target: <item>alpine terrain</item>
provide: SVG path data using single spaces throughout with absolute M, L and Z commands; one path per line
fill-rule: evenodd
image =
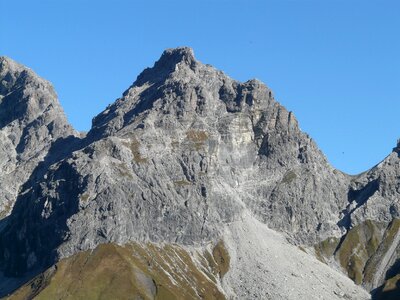
M 0 60 L 0 296 L 9 299 L 368 299 L 399 299 L 400 269 L 400 144 L 377 166 L 357 176 L 351 176 L 333 168 L 311 138 L 300 130 L 295 116 L 276 101 L 272 91 L 258 79 L 239 83 L 213 67 L 196 60 L 190 48 L 167 49 L 152 68 L 145 69 L 123 95 L 93 119 L 89 133 L 79 133 L 69 125 L 52 86 L 29 69 L 4 56 Z

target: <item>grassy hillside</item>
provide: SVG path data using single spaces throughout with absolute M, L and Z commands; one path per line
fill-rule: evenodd
M 64 259 L 35 278 L 7 298 L 11 300 L 24 299 L 83 299 L 87 300 L 96 299 L 226 299 L 217 285 L 219 278 L 225 274 L 229 267 L 229 256 L 221 241 L 216 246 L 208 251 L 190 253 L 177 245 L 133 244 L 122 246 L 111 244 L 100 245 L 96 249 L 79 253 L 71 257 Z

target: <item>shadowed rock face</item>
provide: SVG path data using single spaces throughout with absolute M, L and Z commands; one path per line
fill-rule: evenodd
M 10 211 L 15 201 L 20 187 L 29 177 L 34 169 L 47 155 L 52 143 L 59 139 L 65 138 L 76 134 L 67 121 L 62 109 L 59 104 L 55 93 L 50 83 L 40 78 L 29 69 L 5 57 L 0 57 L 0 205 L 1 217 L 6 216 Z
M 185 189 L 195 196 L 201 188 L 208 191 L 208 205 L 223 202 L 226 195 L 230 195 L 228 201 L 231 205 L 248 208 L 260 219 L 272 227 L 290 232 L 297 241 L 312 242 L 320 235 L 340 234 L 336 224 L 339 220 L 339 211 L 347 205 L 347 177 L 331 168 L 312 140 L 300 131 L 295 116 L 275 101 L 271 90 L 256 79 L 241 83 L 231 79 L 221 72 L 195 60 L 191 49 L 182 48 L 166 51 L 152 69 L 146 69 L 120 99 L 95 118 L 89 136 L 96 140 L 102 137 L 117 136 L 124 139 L 134 135 L 136 144 L 146 156 L 150 166 L 146 166 L 145 172 L 155 164 L 164 168 L 167 176 L 161 182 L 187 181 Z M 216 221 L 235 219 L 234 211 L 227 216 L 216 216 Z M 220 214 L 217 206 L 211 212 Z M 212 220 L 209 214 L 205 227 Z M 134 173 L 142 177 L 140 169 Z
M 370 290 L 373 290 L 399 274 L 400 250 L 400 179 L 400 160 L 397 146 L 391 154 L 380 163 L 369 171 L 357 176 L 351 181 L 349 191 L 349 203 L 343 215 L 343 225 L 347 227 L 348 232 L 342 239 L 335 252 L 335 256 L 348 275 L 358 283 Z M 400 291 L 397 289 L 397 296 Z
M 229 224 L 242 222 L 244 213 L 285 234 L 295 244 L 314 245 L 329 238 L 341 241 L 352 226 L 369 219 L 381 222 L 389 222 L 397 216 L 397 155 L 387 159 L 387 164 L 393 167 L 374 170 L 355 178 L 334 170 L 309 136 L 301 131 L 293 114 L 276 102 L 270 89 L 256 79 L 242 83 L 234 80 L 217 70 L 196 60 L 190 48 L 167 49 L 152 68 L 145 69 L 122 97 L 93 119 L 92 129 L 84 139 L 78 140 L 65 118 L 48 83 L 7 59 L 2 65 L 12 65 L 20 71 L 8 72 L 2 67 L 0 114 L 4 103 L 13 103 L 14 118 L 8 113 L 0 119 L 1 124 L 17 124 L 15 146 L 11 142 L 2 148 L 15 149 L 23 154 L 8 159 L 17 161 L 21 157 L 32 164 L 31 169 L 24 169 L 27 176 L 19 185 L 23 183 L 12 213 L 0 226 L 0 269 L 10 275 L 20 275 L 32 270 L 47 268 L 57 260 L 108 243 L 151 242 L 176 243 L 190 247 L 206 245 L 220 240 Z M 384 207 L 390 202 L 390 207 L 376 214 L 368 209 L 377 188 L 385 200 L 377 200 Z M 28 91 L 16 95 L 13 102 L 8 97 L 20 89 Z M 36 80 L 17 79 L 24 72 Z M 330 252 L 330 257 L 335 256 L 335 248 Z M 37 160 L 31 160 L 35 150 Z M 38 144 L 47 146 L 38 150 Z

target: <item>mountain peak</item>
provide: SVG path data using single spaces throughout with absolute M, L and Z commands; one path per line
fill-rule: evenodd
M 393 151 L 399 153 L 400 155 L 400 137 L 397 141 L 396 147 L 393 148 Z
M 25 78 L 29 73 L 31 73 L 30 69 L 25 67 L 11 59 L 5 56 L 0 56 L 0 95 L 9 92 L 8 90 L 14 85 L 18 78 L 20 78 L 23 73 Z
M 184 65 L 194 70 L 196 64 L 198 63 L 194 57 L 194 53 L 192 49 L 188 47 L 180 47 L 174 48 L 166 49 L 158 60 L 157 60 L 152 68 L 146 68 L 138 77 L 135 83 L 137 85 L 141 85 L 146 82 L 153 82 L 162 81 L 172 73 L 176 70 L 177 65 Z
M 182 62 L 186 64 L 190 65 L 196 61 L 194 55 L 193 49 L 189 47 L 177 47 L 179 48 L 174 48 L 166 49 L 161 56 L 161 58 L 156 62 L 155 66 L 164 66 L 165 64 L 170 65 L 170 64 L 175 65 Z
M 44 139 L 51 139 L 71 135 L 74 131 L 68 122 L 51 83 L 42 78 L 29 68 L 5 56 L 0 56 L 0 131 L 7 127 L 12 128 L 13 132 L 13 143 L 18 143 L 17 152 L 23 152 L 24 147 L 27 146 L 29 138 L 34 136 L 44 143 Z M 38 134 L 33 132 L 34 127 L 36 129 L 45 128 Z
M 30 70 L 16 63 L 15 69 L 4 57 L 0 64 L 0 159 L 0 275 L 25 277 L 52 265 L 58 260 L 85 250 L 91 260 L 83 267 L 61 264 L 52 267 L 37 278 L 49 278 L 43 286 L 32 288 L 32 295 L 54 288 L 46 283 L 66 276 L 84 278 L 88 264 L 98 266 L 97 262 L 114 251 L 116 255 L 138 253 L 139 257 L 131 257 L 117 262 L 130 272 L 122 272 L 115 282 L 121 287 L 121 277 L 138 279 L 139 285 L 147 288 L 143 297 L 156 298 L 160 278 L 172 279 L 165 286 L 176 286 L 177 279 L 186 276 L 181 270 L 190 270 L 188 284 L 196 288 L 198 284 L 192 278 L 214 283 L 229 298 L 255 298 L 308 299 L 317 293 L 327 299 L 341 299 L 347 295 L 356 299 L 368 299 L 364 292 L 334 272 L 326 276 L 330 265 L 345 272 L 357 283 L 372 289 L 380 288 L 388 273 L 397 272 L 400 205 L 398 156 L 392 154 L 382 168 L 351 177 L 333 169 L 311 138 L 300 130 L 294 116 L 275 100 L 267 86 L 255 79 L 244 82 L 235 81 L 211 66 L 196 61 L 190 47 L 165 50 L 154 66 L 145 70 L 124 94 L 94 119 L 92 128 L 86 137 L 79 139 L 69 136 L 76 134 L 68 124 L 51 86 Z M 179 261 L 180 272 L 163 269 L 161 274 L 154 266 L 166 261 Z M 332 283 L 304 291 L 313 276 Z M 100 271 L 85 287 L 104 281 Z M 0 298 L 7 295 L 3 288 L 8 281 L 0 279 Z M 119 249 L 100 248 L 102 244 L 122 245 Z M 288 294 L 282 294 L 288 285 L 296 287 Z M 180 298 L 180 293 L 168 294 L 162 290 L 163 295 Z M 314 255 L 327 265 L 319 263 L 308 254 Z M 104 292 L 104 284 L 99 284 L 100 294 Z M 153 260 L 154 254 L 158 252 L 159 262 Z M 209 299 L 202 286 L 198 290 Z M 157 277 L 148 277 L 153 269 Z M 277 281 L 271 274 L 281 274 Z M 201 276 L 193 275 L 199 268 Z
M 13 75 L 17 76 L 25 72 L 26 75 L 29 74 L 32 76 L 34 76 L 38 77 L 31 69 L 25 66 L 6 56 L 0 56 L 0 77 L 3 81 L 5 76 L 6 77 L 10 77 L 8 76 Z M 6 75 L 9 74 L 11 75 Z

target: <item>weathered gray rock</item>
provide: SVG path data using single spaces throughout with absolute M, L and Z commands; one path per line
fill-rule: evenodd
M 370 219 L 379 222 L 384 222 L 388 223 L 395 218 L 400 218 L 400 161 L 398 148 L 396 147 L 391 154 L 380 163 L 369 171 L 358 176 L 352 180 L 351 187 L 349 193 L 350 206 L 354 207 L 351 212 L 351 225 L 354 226 L 359 224 L 366 219 Z
M 6 57 L 0 57 L 0 216 L 4 217 L 11 211 L 20 187 L 29 177 L 34 169 L 46 156 L 53 142 L 72 135 L 77 134 L 68 123 L 61 107 L 58 102 L 57 97 L 50 83 L 37 76 L 34 72 Z
M 168 175 L 170 181 L 185 179 L 193 186 L 204 185 L 210 192 L 206 199 L 224 199 L 224 195 L 234 194 L 238 201 L 229 201 L 250 209 L 260 219 L 271 227 L 290 233 L 297 241 L 311 243 L 321 237 L 341 234 L 336 224 L 339 220 L 339 213 L 347 204 L 347 176 L 333 169 L 311 139 L 299 130 L 296 118 L 273 99 L 272 91 L 259 81 L 253 79 L 243 84 L 235 81 L 210 66 L 202 64 L 195 60 L 191 49 L 181 48 L 166 51 L 152 69 L 145 70 L 124 96 L 95 118 L 89 136 L 103 137 L 113 135 L 123 138 L 134 134 L 148 160 L 174 171 Z M 182 167 L 172 165 L 174 161 L 181 161 L 183 156 L 185 161 Z
M 122 96 L 94 119 L 92 128 L 86 137 L 71 146 L 71 141 L 61 141 L 47 155 L 42 164 L 31 170 L 30 179 L 21 189 L 13 212 L 4 225 L 0 237 L 0 269 L 9 274 L 17 275 L 50 265 L 56 260 L 107 242 L 124 244 L 130 241 L 178 243 L 189 246 L 201 246 L 221 239 L 232 223 L 241 222 L 243 214 L 247 214 L 272 228 L 285 234 L 292 243 L 312 246 L 328 238 L 342 239 L 353 226 L 369 219 L 387 223 L 398 216 L 398 152 L 394 152 L 382 165 L 363 175 L 352 177 L 332 168 L 310 137 L 301 131 L 293 114 L 276 102 L 270 89 L 256 79 L 243 83 L 236 81 L 210 66 L 198 62 L 189 48 L 167 49 L 153 67 L 145 70 Z M 54 104 L 49 118 L 39 124 L 48 124 L 58 121 L 54 135 L 37 126 L 28 133 L 45 131 L 34 140 L 29 133 L 23 152 L 27 161 L 31 161 L 32 153 L 40 141 L 53 142 L 55 137 L 65 137 L 75 133 L 67 124 L 58 105 Z M 17 99 L 32 99 L 31 110 L 42 116 L 33 103 L 44 88 L 37 84 L 38 90 Z M 15 149 L 9 141 L 2 149 Z M 38 154 L 38 162 L 47 154 Z M 55 149 L 65 149 L 62 156 Z M 56 98 L 41 97 L 53 102 Z M 391 256 L 387 265 L 394 264 Z M 4 171 L 11 164 L 4 164 Z
M 367 289 L 372 290 L 382 285 L 387 280 L 400 273 L 400 191 L 400 161 L 398 144 L 390 155 L 386 157 L 383 161 L 369 171 L 354 177 L 351 182 L 348 194 L 349 203 L 346 209 L 342 212 L 343 217 L 339 224 L 347 228 L 349 234 L 344 236 L 344 243 L 338 246 L 336 256 L 348 275 L 358 283 L 363 284 Z M 348 245 L 352 245 L 356 250 L 349 253 Z M 349 262 L 345 259 L 342 252 L 347 253 L 350 258 Z
M 43 257 L 63 257 L 108 242 L 125 243 L 131 240 L 180 243 L 189 245 L 206 243 L 218 239 L 223 224 L 233 222 L 246 210 L 250 210 L 254 216 L 271 227 L 287 233 L 295 242 L 314 244 L 321 238 L 339 234 L 339 212 L 347 206 L 346 176 L 330 167 L 325 158 L 310 138 L 300 131 L 295 117 L 274 100 L 271 90 L 256 79 L 241 83 L 231 79 L 221 72 L 195 60 L 191 49 L 181 48 L 166 51 L 152 69 L 145 70 L 123 96 L 93 120 L 93 127 L 84 143 L 86 147 L 51 165 L 44 176 L 40 167 L 32 175 L 35 180 L 26 184 L 2 238 L 3 256 L 9 258 L 3 262 L 5 270 L 22 272 L 43 263 Z

